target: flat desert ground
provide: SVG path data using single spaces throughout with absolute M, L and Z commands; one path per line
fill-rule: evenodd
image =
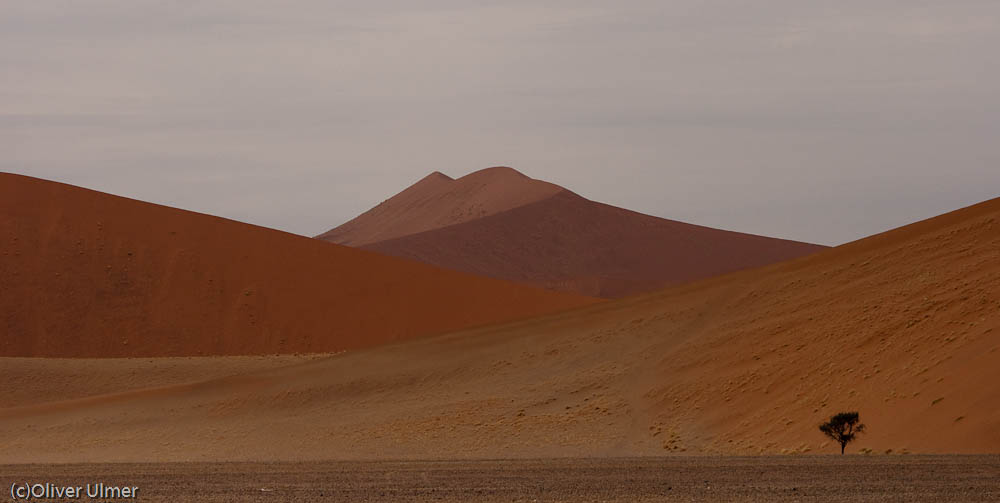
M 102 481 L 109 485 L 138 486 L 141 502 L 377 502 L 580 502 L 689 501 L 712 502 L 830 502 L 853 501 L 901 502 L 977 502 L 1000 501 L 1000 456 L 944 456 L 809 456 L 626 458 L 587 458 L 532 460 L 337 462 L 296 463 L 185 463 L 135 464 L 0 465 L 3 482 L 43 480 L 66 485 L 82 485 Z

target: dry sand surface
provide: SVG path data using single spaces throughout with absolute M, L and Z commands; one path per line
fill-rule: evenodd
M 594 303 L 593 299 L 456 272 L 215 217 L 127 199 L 67 185 L 17 175 L 0 174 L 0 356 L 46 356 L 69 357 L 236 355 L 337 351 L 542 314 Z
M 822 250 L 822 246 L 715 229 L 654 217 L 591 201 L 567 190 L 544 200 L 476 220 L 368 245 L 366 249 L 480 275 L 538 285 L 546 288 L 595 296 L 615 298 L 795 258 Z
M 870 429 L 847 452 L 904 453 L 1000 453 L 1000 321 L 1000 200 L 994 200 L 794 261 L 724 276 L 651 294 L 534 319 L 428 337 L 247 373 L 244 361 L 225 358 L 198 360 L 221 374 L 225 368 L 238 375 L 182 384 L 142 383 L 147 373 L 130 371 L 131 391 L 60 401 L 16 404 L 0 409 L 0 462 L 267 460 L 294 461 L 333 459 L 472 459 L 684 454 L 833 453 L 839 449 L 821 436 L 816 425 L 835 412 L 857 409 Z M 39 358 L 36 379 L 23 385 L 47 390 L 52 367 Z
M 436 172 L 357 218 L 318 237 L 336 243 L 352 245 L 391 255 L 485 276 L 533 284 L 547 288 L 593 296 L 616 298 L 726 273 L 792 259 L 822 250 L 823 246 L 708 228 L 646 215 L 588 200 L 561 187 L 529 178 L 511 168 L 490 168 L 453 180 Z
M 61 401 L 146 388 L 151 388 L 192 383 L 228 376 L 248 373 L 303 363 L 331 356 L 323 354 L 228 357 L 225 365 L 218 365 L 218 360 L 212 357 L 182 357 L 145 359 L 127 358 L 93 359 L 31 358 L 0 357 L 0 382 L 4 383 L 3 391 L 0 395 L 0 408 Z
M 585 502 L 673 502 L 688 501 L 711 502 L 976 502 L 1000 501 L 1000 459 L 996 456 L 831 456 L 785 457 L 700 457 L 597 459 L 566 459 L 450 462 L 430 461 L 400 462 L 240 463 L 205 464 L 37 465 L 0 466 L 0 483 L 7 489 L 13 481 L 41 481 L 78 486 L 103 481 L 111 485 L 139 487 L 140 501 L 157 502 L 384 502 Z

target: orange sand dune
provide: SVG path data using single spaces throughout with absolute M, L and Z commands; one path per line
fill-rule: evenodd
M 787 260 L 825 249 L 821 246 L 715 229 L 654 217 L 591 201 L 565 189 L 528 178 L 509 167 L 481 170 L 454 181 L 435 173 L 354 220 L 322 235 L 318 238 L 484 276 L 533 284 L 547 288 L 593 296 L 616 298 L 689 281 Z
M 0 408 L 61 401 L 152 387 L 159 387 L 193 383 L 236 374 L 243 374 L 302 363 L 331 356 L 327 354 L 307 354 L 303 355 L 266 355 L 225 357 L 225 365 L 219 365 L 219 357 L 100 358 L 52 358 L 0 357 L 0 382 L 5 383 L 4 393 L 0 395 Z
M 447 270 L 223 219 L 118 197 L 58 183 L 10 174 L 0 174 L 0 330 L 0 355 L 86 357 L 203 355 L 237 355 L 338 351 L 556 311 L 592 303 L 592 298 L 561 294 Z
M 1000 259 L 1000 203 L 997 199 L 794 261 L 709 279 L 644 296 L 609 302 L 539 318 L 408 341 L 252 373 L 229 358 L 204 359 L 221 369 L 232 365 L 235 376 L 168 386 L 158 379 L 145 388 L 88 397 L 80 394 L 47 403 L 14 403 L 0 410 L 0 462 L 244 459 L 271 460 L 425 458 L 472 458 L 730 453 L 839 453 L 839 449 L 819 434 L 817 424 L 837 411 L 858 410 L 869 430 L 847 451 L 997 453 L 1000 447 Z M 52 371 L 39 363 L 36 382 L 45 382 Z

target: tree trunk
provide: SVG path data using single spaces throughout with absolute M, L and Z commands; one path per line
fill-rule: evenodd
M 847 443 L 843 443 L 841 444 L 842 450 L 841 454 L 843 455 L 845 450 L 846 444 Z

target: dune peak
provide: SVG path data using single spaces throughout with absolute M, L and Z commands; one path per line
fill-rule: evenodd
M 505 166 L 495 166 L 478 170 L 461 177 L 460 180 L 467 179 L 494 178 L 492 179 L 515 179 L 522 180 L 526 179 L 531 180 L 532 178 L 511 167 Z
M 433 171 L 433 172 L 424 177 L 419 181 L 432 180 L 449 181 L 453 181 L 453 178 L 439 171 Z
M 335 243 L 353 246 L 360 246 L 445 227 L 485 217 L 534 203 L 566 191 L 562 187 L 529 177 L 510 167 L 498 166 L 479 170 L 455 179 L 436 171 L 352 220 L 316 237 Z

